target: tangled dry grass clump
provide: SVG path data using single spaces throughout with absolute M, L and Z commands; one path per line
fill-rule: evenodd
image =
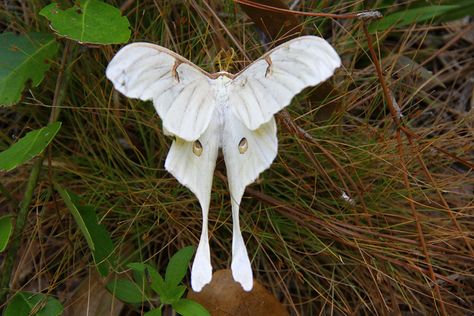
M 216 71 L 233 49 L 232 72 L 243 68 L 267 49 L 261 39 L 269 34 L 259 23 L 267 19 L 300 24 L 304 33 L 324 36 L 336 48 L 344 63 L 330 82 L 302 92 L 279 118 L 279 154 L 272 167 L 247 189 L 241 208 L 241 225 L 257 280 L 267 288 L 295 315 L 467 315 L 474 310 L 473 176 L 474 32 L 471 18 L 411 25 L 369 35 L 370 43 L 361 20 L 306 17 L 281 18 L 275 13 L 260 14 L 231 1 L 113 1 L 131 21 L 133 41 L 150 41 L 174 50 L 210 72 Z M 200 209 L 194 196 L 163 169 L 164 161 L 170 145 L 151 104 L 125 98 L 115 92 L 103 73 L 107 64 L 119 47 L 74 46 L 62 52 L 70 62 L 66 72 L 68 77 L 60 119 L 64 125 L 50 149 L 35 194 L 10 288 L 55 294 L 64 305 L 67 316 L 77 312 L 84 296 L 93 304 L 90 284 L 101 283 L 95 275 L 90 251 L 68 210 L 52 188 L 53 181 L 82 196 L 82 200 L 95 207 L 100 220 L 112 235 L 118 260 L 116 271 L 122 271 L 124 262 L 141 260 L 165 267 L 171 254 L 183 246 L 197 244 L 201 228 Z M 25 94 L 22 103 L 12 108 L 0 108 L 0 151 L 8 147 L 16 137 L 47 122 L 57 77 L 51 74 L 39 88 Z M 213 266 L 218 269 L 229 267 L 232 225 L 223 160 L 219 159 L 211 197 L 210 232 Z M 3 29 L 16 32 L 46 28 L 46 22 L 36 15 L 46 1 L 8 2 L 1 7 Z M 1 177 L 0 213 L 15 212 L 31 168 L 28 164 Z M 311 1 L 294 1 L 293 10 L 348 14 L 368 9 L 358 1 L 335 1 L 317 6 Z M 117 303 L 106 315 L 139 315 L 137 311 Z M 410 0 L 386 10 L 390 12 L 403 11 L 411 5 Z M 278 40 L 294 34 L 281 33 Z

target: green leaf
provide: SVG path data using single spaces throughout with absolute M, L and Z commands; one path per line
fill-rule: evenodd
M 54 37 L 49 34 L 39 33 L 30 33 L 23 35 L 16 35 L 12 33 L 2 33 L 0 36 L 0 105 L 8 106 L 16 103 L 20 100 L 21 94 L 27 81 L 31 80 L 33 87 L 39 86 L 44 77 L 44 75 L 51 65 L 50 59 L 56 55 L 58 49 L 58 45 Z
M 144 273 L 148 265 L 143 263 L 137 262 L 133 262 L 128 264 L 127 263 L 127 267 L 135 271 L 138 271 Z
M 98 0 L 83 0 L 76 1 L 74 6 L 65 10 L 61 10 L 57 4 L 53 3 L 43 8 L 39 14 L 44 16 L 50 21 L 52 29 L 60 35 L 83 43 L 104 44 L 111 44 L 124 43 L 128 41 L 131 33 L 129 23 L 127 17 L 121 15 L 120 10 L 110 5 Z
M 172 306 L 175 311 L 183 316 L 210 316 L 210 313 L 200 304 L 194 301 L 186 299 L 182 299 L 180 300 L 174 304 Z
M 408 25 L 408 24 L 421 22 L 433 19 L 451 10 L 458 8 L 458 5 L 431 5 L 433 6 L 420 7 L 397 12 L 386 16 L 382 19 L 374 22 L 370 24 L 368 29 L 370 33 L 374 33 L 378 31 L 383 31 L 393 26 L 398 27 Z
M 129 280 L 125 279 L 115 279 L 108 283 L 106 287 L 114 296 L 124 302 L 129 303 L 135 304 L 136 303 L 140 303 L 146 300 L 146 298 L 144 294 L 137 284 Z
M 12 220 L 11 216 L 7 215 L 7 216 L 0 217 L 0 252 L 4 251 L 7 245 L 12 232 L 13 227 Z
M 166 270 L 165 279 L 168 288 L 173 288 L 179 284 L 182 280 L 186 274 L 188 267 L 190 261 L 193 255 L 195 250 L 194 246 L 189 246 L 179 250 L 176 254 L 173 255 L 169 262 Z
M 134 272 L 134 280 L 138 280 L 143 277 L 147 280 L 147 284 L 150 284 L 152 289 L 160 296 L 168 297 L 173 296 L 168 293 L 170 289 L 165 283 L 162 277 L 154 267 L 148 264 L 135 262 L 127 264 L 127 267 L 131 268 Z M 144 276 L 139 276 L 138 273 L 142 274 Z
M 88 205 L 82 205 L 78 196 L 73 193 L 62 188 L 59 184 L 55 183 L 55 188 L 61 196 L 74 218 L 85 238 L 89 247 L 92 251 L 95 263 L 99 272 L 102 276 L 106 276 L 109 270 L 108 267 L 113 258 L 112 255 L 114 246 L 109 234 L 103 225 L 99 224 L 98 223 L 94 208 Z
M 469 16 L 473 16 L 474 14 L 474 2 L 471 0 L 453 0 L 443 4 L 453 4 L 457 6 L 458 7 L 454 9 L 449 11 L 437 18 L 437 22 L 446 22 L 460 19 Z
M 160 316 L 162 315 L 161 308 L 157 308 L 152 310 L 151 310 L 145 313 L 144 316 Z
M 133 278 L 136 283 L 141 287 L 139 288 L 143 288 L 148 286 L 147 281 L 146 274 L 145 276 L 146 265 L 142 263 L 134 262 L 136 263 L 131 263 L 127 264 L 127 267 L 131 268 L 133 271 Z
M 171 288 L 166 286 L 160 297 L 160 299 L 162 303 L 167 304 L 173 304 L 177 302 L 183 295 L 187 288 L 183 285 L 181 285 Z
M 19 292 L 14 295 L 14 296 L 6 308 L 4 316 L 29 316 L 32 311 L 37 311 L 34 315 L 39 316 L 57 316 L 61 315 L 63 311 L 63 307 L 59 301 L 53 297 L 47 296 L 41 293 Z
M 75 220 L 83 234 L 90 248 L 93 252 L 95 250 L 95 246 L 91 234 L 85 221 L 80 211 L 75 203 L 73 203 L 71 196 L 71 192 L 68 191 L 62 188 L 59 184 L 55 184 L 55 188 L 58 192 L 62 198 L 68 208 L 71 212 Z
M 135 281 L 138 285 L 143 287 L 146 289 L 151 288 L 149 287 L 153 288 L 152 284 L 154 283 L 154 279 L 155 279 L 157 274 L 158 275 L 160 279 L 161 277 L 156 270 L 156 269 L 151 266 L 151 265 L 138 262 L 135 262 L 127 264 L 127 267 L 133 270 L 133 277 Z
M 150 266 L 147 270 L 149 276 L 151 280 L 151 288 L 159 295 L 161 295 L 166 292 L 166 286 L 164 281 L 162 277 L 157 271 L 157 270 Z
M 17 166 L 26 162 L 38 155 L 45 149 L 55 136 L 61 127 L 61 122 L 50 123 L 48 126 L 29 132 L 22 138 L 6 150 L 0 153 L 0 171 L 10 171 L 17 167 Z

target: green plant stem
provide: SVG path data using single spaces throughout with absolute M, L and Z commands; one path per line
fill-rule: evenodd
M 14 264 L 20 246 L 27 217 L 29 213 L 29 209 L 38 180 L 43 162 L 46 156 L 44 151 L 35 161 L 30 174 L 23 199 L 20 204 L 20 208 L 16 218 L 12 239 L 5 259 L 0 277 L 0 304 L 5 302 L 8 292 Z M 66 64 L 70 57 L 69 50 L 70 52 L 71 42 L 67 41 L 64 49 L 58 74 L 54 96 L 52 104 L 52 109 L 49 120 L 49 123 L 55 122 L 59 116 L 60 106 L 65 96 L 65 89 L 70 77 L 70 68 L 66 69 Z
M 21 237 L 26 221 L 30 204 L 33 197 L 33 195 L 39 176 L 44 157 L 44 155 L 37 158 L 33 166 L 27 185 L 24 197 L 20 205 L 20 209 L 17 215 L 13 233 L 13 238 L 9 247 L 4 263 L 0 281 L 0 302 L 4 302 L 9 290 L 9 285 L 14 264 L 18 249 L 21 242 Z

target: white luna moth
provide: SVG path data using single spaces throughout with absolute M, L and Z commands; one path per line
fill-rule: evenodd
M 115 88 L 126 96 L 143 100 L 151 100 L 162 121 L 165 134 L 175 136 L 165 163 L 165 168 L 182 184 L 191 190 L 197 197 L 202 208 L 203 226 L 191 273 L 191 284 L 194 291 L 199 291 L 213 278 L 208 237 L 208 213 L 213 175 L 219 148 L 223 151 L 230 191 L 233 223 L 232 260 L 231 267 L 234 280 L 240 283 L 244 290 L 249 291 L 253 288 L 253 276 L 247 251 L 241 233 L 239 222 L 239 206 L 246 186 L 254 181 L 260 173 L 269 168 L 277 153 L 277 133 L 274 115 L 290 103 L 293 97 L 306 87 L 315 85 L 329 78 L 341 63 L 338 54 L 324 39 L 314 36 L 304 36 L 289 41 L 271 50 L 236 75 L 226 72 L 208 73 L 181 56 L 163 47 L 147 43 L 132 43 L 122 48 L 115 56 L 107 67 L 106 75 L 112 82 Z

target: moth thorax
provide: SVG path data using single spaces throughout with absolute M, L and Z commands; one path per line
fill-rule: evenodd
M 200 157 L 203 151 L 203 149 L 202 145 L 199 140 L 197 140 L 193 142 L 193 145 L 192 150 L 194 154 L 198 157 Z
M 238 146 L 238 147 L 240 154 L 244 154 L 247 151 L 248 147 L 248 143 L 246 138 L 242 138 L 239 143 Z

